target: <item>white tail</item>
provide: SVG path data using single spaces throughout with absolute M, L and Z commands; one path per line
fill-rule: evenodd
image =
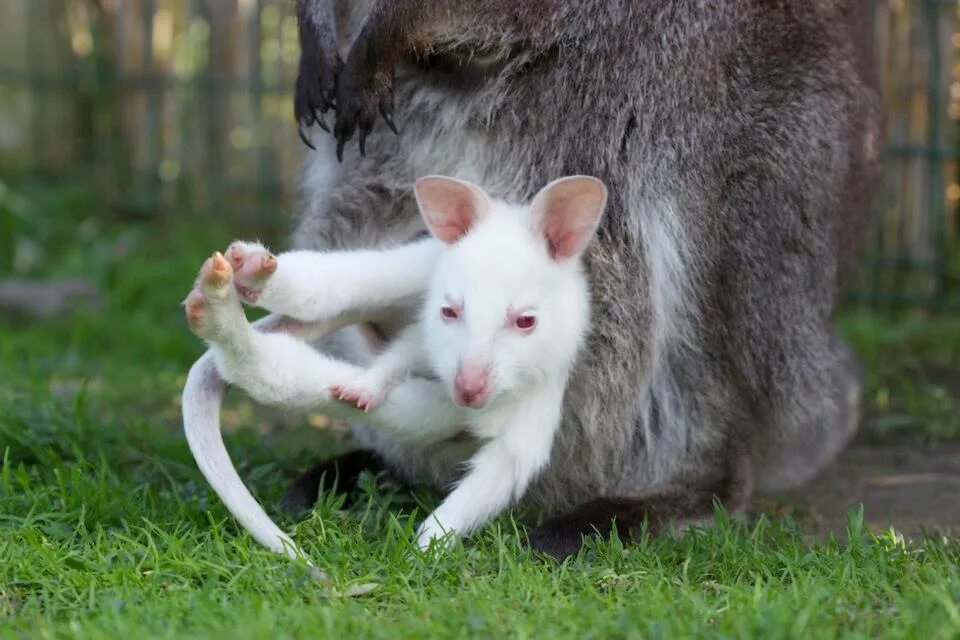
M 223 442 L 220 426 L 219 413 L 227 384 L 218 373 L 212 356 L 208 351 L 190 369 L 182 396 L 182 409 L 185 434 L 191 451 L 203 475 L 231 513 L 256 540 L 270 549 L 294 559 L 306 557 L 293 540 L 274 523 L 247 489 L 236 471 Z

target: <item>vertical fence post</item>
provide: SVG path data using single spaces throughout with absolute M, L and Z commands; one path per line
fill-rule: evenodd
M 874 237 L 874 250 L 878 255 L 882 254 L 885 238 L 882 207 L 884 203 L 878 197 L 879 193 L 883 193 L 881 188 L 870 203 L 872 222 L 870 232 Z M 869 286 L 869 293 L 859 291 L 858 303 L 862 304 L 881 291 L 882 269 L 877 266 L 870 270 Z M 871 16 L 872 26 L 870 34 L 876 41 L 877 35 L 877 15 L 880 10 L 880 0 L 871 0 Z M 884 161 L 881 161 L 880 175 L 882 180 L 884 176 Z M 862 279 L 858 281 L 858 287 L 867 279 Z M 864 250 L 868 243 L 868 239 L 864 239 Z M 874 304 L 879 305 L 879 301 L 873 301 Z M 877 69 L 878 77 L 881 70 Z M 883 24 L 889 24 L 886 20 Z M 879 56 L 879 51 L 875 55 Z
M 927 201 L 931 218 L 931 225 L 934 231 L 934 241 L 936 260 L 935 284 L 932 304 L 936 309 L 941 307 L 948 292 L 949 284 L 947 262 L 945 197 L 943 185 L 941 143 L 941 113 L 943 108 L 940 84 L 941 74 L 939 14 L 939 0 L 924 0 L 924 6 L 929 62 L 927 78 L 927 117 L 928 121 L 927 138 Z
M 31 34 L 25 38 L 26 62 L 28 78 L 30 113 L 29 117 L 33 160 L 31 171 L 44 170 L 43 151 L 46 147 L 45 132 L 45 107 L 43 97 L 41 71 L 38 66 L 41 56 L 39 33 L 49 32 L 49 29 L 38 29 L 38 16 L 42 5 L 45 5 L 47 0 L 30 0 L 27 2 L 25 33 Z
M 159 193 L 159 177 L 158 173 L 160 164 L 159 154 L 161 147 L 161 135 L 159 119 L 159 111 L 161 100 L 160 86 L 163 81 L 161 74 L 155 73 L 154 54 L 154 25 L 156 17 L 156 0 L 143 0 L 142 23 L 142 44 L 140 81 L 140 91 L 145 103 L 146 117 L 144 136 L 144 149 L 145 167 L 138 181 L 142 188 L 143 211 L 157 209 Z M 130 83 L 126 82 L 124 88 L 128 88 Z
M 252 120 L 251 127 L 254 133 L 253 140 L 253 150 L 256 155 L 257 175 L 256 201 L 259 209 L 263 209 L 266 202 L 267 193 L 265 186 L 265 178 L 267 171 L 266 155 L 264 148 L 267 137 L 264 130 L 265 126 L 262 110 L 263 98 L 262 58 L 261 54 L 262 44 L 262 0 L 256 0 L 249 24 L 248 36 L 250 40 L 249 53 L 249 86 Z

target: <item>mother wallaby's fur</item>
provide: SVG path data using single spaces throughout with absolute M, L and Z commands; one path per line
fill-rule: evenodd
M 345 63 L 337 88 L 335 132 L 341 140 L 372 127 L 377 108 L 393 114 L 400 136 L 378 123 L 365 141 L 366 158 L 348 147 L 342 164 L 333 163 L 334 140 L 318 134 L 305 179 L 306 206 L 293 240 L 300 247 L 381 246 L 403 241 L 421 230 L 409 189 L 417 174 L 439 172 L 478 182 L 500 197 L 524 201 L 551 176 L 578 173 L 599 176 L 612 194 L 597 240 L 586 255 L 594 301 L 593 333 L 568 387 L 563 422 L 550 464 L 526 498 L 557 516 L 583 507 L 534 531 L 533 544 L 560 554 L 577 548 L 581 530 L 606 529 L 613 515 L 628 529 L 646 515 L 652 524 L 710 513 L 715 495 L 736 510 L 750 494 L 751 481 L 761 490 L 778 490 L 806 481 L 837 454 L 858 426 L 859 385 L 854 359 L 829 326 L 842 276 L 854 262 L 867 219 L 869 192 L 879 145 L 879 113 L 870 42 L 869 4 L 860 0 L 734 0 L 642 2 L 375 0 L 351 9 L 330 0 L 301 0 L 302 35 L 315 46 L 301 61 L 297 111 L 306 125 L 325 95 L 316 84 L 331 61 L 316 43 L 334 32 Z M 455 474 L 457 455 L 399 447 L 358 425 L 356 437 L 409 479 L 443 485 Z
M 533 545 L 558 556 L 575 550 L 584 531 L 607 531 L 613 516 L 627 532 L 647 517 L 651 526 L 708 515 L 715 497 L 738 510 L 756 488 L 775 491 L 806 481 L 837 454 L 857 428 L 859 388 L 854 359 L 829 326 L 842 275 L 854 261 L 867 218 L 869 186 L 879 146 L 878 100 L 871 60 L 868 2 L 853 0 L 668 0 L 663 2 L 390 0 L 343 4 L 329 0 L 299 0 L 303 51 L 296 106 L 302 125 L 329 116 L 338 49 L 346 60 L 336 85 L 336 133 L 342 144 L 357 130 L 365 134 L 365 156 L 343 145 L 343 163 L 335 162 L 336 140 L 315 131 L 304 183 L 306 203 L 293 242 L 300 248 L 384 247 L 403 243 L 424 231 L 410 190 L 416 175 L 442 172 L 484 185 L 495 197 L 525 202 L 552 176 L 580 173 L 598 176 L 609 186 L 610 198 L 598 237 L 585 256 L 593 299 L 593 331 L 571 377 L 551 461 L 524 499 L 556 516 L 531 534 Z M 443 486 L 454 478 L 464 457 L 461 443 L 414 447 L 357 424 L 351 429 L 358 442 L 408 479 Z M 392 118 L 401 134 L 375 121 L 378 109 Z M 298 488 L 316 489 L 316 473 Z

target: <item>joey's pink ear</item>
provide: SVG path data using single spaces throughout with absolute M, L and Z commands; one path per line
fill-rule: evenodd
M 417 180 L 414 186 L 415 197 L 424 220 L 430 232 L 437 238 L 446 244 L 452 244 L 468 232 L 478 219 L 487 214 L 491 206 L 490 199 L 482 189 L 468 182 L 444 176 L 426 176 Z
M 586 247 L 594 235 L 607 200 L 607 189 L 601 180 L 588 176 L 570 176 L 555 180 L 544 187 L 535 197 L 531 206 L 531 223 L 534 229 L 545 237 L 551 257 L 557 262 L 578 256 Z

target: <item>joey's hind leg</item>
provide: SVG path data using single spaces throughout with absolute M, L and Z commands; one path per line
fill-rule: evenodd
M 272 327 L 280 332 L 259 332 L 247 321 L 235 281 L 235 272 L 229 260 L 217 251 L 203 265 L 192 289 L 184 302 L 188 324 L 193 332 L 208 343 L 220 375 L 228 382 L 237 386 L 261 403 L 296 408 L 312 408 L 330 403 L 330 395 L 327 388 L 331 380 L 355 373 L 356 368 L 322 356 L 300 339 L 283 333 L 284 319 L 273 321 Z M 295 333 L 311 333 L 310 327 L 298 328 Z
M 219 252 L 215 252 L 212 257 L 207 259 L 202 266 L 193 287 L 184 302 L 187 321 L 194 334 L 210 343 L 242 343 L 248 339 L 248 335 L 252 330 L 246 318 L 233 283 L 233 269 L 227 259 Z
M 234 286 L 243 301 L 249 304 L 256 304 L 268 280 L 277 270 L 277 258 L 259 243 L 235 241 L 227 249 L 225 256 L 233 268 Z

